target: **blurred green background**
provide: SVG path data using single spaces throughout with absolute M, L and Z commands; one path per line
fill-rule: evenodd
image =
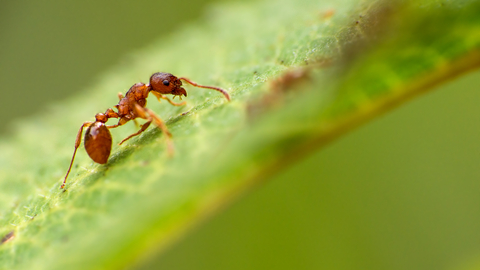
M 19 1 L 0 1 L 0 83 L 1 87 L 0 112 L 1 117 L 0 134 L 11 130 L 14 119 L 49 109 L 44 105 L 53 102 L 59 102 L 90 85 L 95 84 L 97 79 L 110 67 L 120 63 L 127 65 L 130 60 L 129 53 L 146 46 L 155 40 L 165 37 L 185 24 L 192 22 L 202 17 L 206 8 L 214 1 L 210 0 L 189 0 L 177 1 L 173 0 L 105 1 L 63 1 L 47 0 L 43 1 L 19 0 Z M 139 81 L 147 81 L 151 74 L 145 74 Z M 128 85 L 118 91 L 128 91 Z M 158 67 L 160 72 L 162 67 Z
M 317 153 L 285 170 L 261 188 L 248 195 L 225 212 L 217 216 L 163 254 L 139 267 L 143 269 L 435 269 L 468 269 L 469 262 L 479 262 L 480 248 L 480 173 L 478 162 L 480 157 L 479 100 L 480 73 L 476 72 L 456 80 L 427 95 L 423 96 L 343 137 Z M 129 53 L 202 17 L 204 11 L 213 1 L 192 0 L 188 1 L 25 1 L 9 1 L 0 5 L 0 82 L 2 94 L 0 112 L 3 121 L 0 132 L 4 137 L 11 133 L 15 119 L 48 109 L 48 103 L 57 102 L 95 83 L 104 71 L 118 63 L 129 63 Z M 145 82 L 150 74 L 138 79 Z

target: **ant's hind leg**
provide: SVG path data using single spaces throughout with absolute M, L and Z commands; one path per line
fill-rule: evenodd
M 149 126 L 151 124 L 152 120 L 151 120 L 147 122 L 142 125 L 140 130 L 137 132 L 133 134 L 132 134 L 120 142 L 119 145 L 123 144 L 126 141 L 131 138 L 140 134 L 146 130 Z
M 71 170 L 77 150 L 80 145 L 81 141 L 81 137 L 83 133 L 83 129 L 93 124 L 95 122 L 84 122 L 80 128 L 77 134 L 75 142 L 75 149 L 71 160 L 70 165 L 64 179 L 63 183 L 60 188 L 63 189 L 65 186 L 67 178 Z

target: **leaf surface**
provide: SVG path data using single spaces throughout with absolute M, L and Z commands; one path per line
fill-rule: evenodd
M 19 125 L 14 137 L 4 139 L 0 145 L 0 236 L 5 236 L 0 247 L 0 269 L 118 269 L 130 265 L 170 245 L 189 229 L 228 204 L 247 190 L 267 180 L 269 176 L 362 123 L 449 79 L 480 66 L 479 1 L 442 2 L 438 1 L 333 1 L 329 2 L 281 0 L 256 3 L 219 5 L 211 9 L 200 24 L 186 28 L 172 36 L 154 43 L 143 51 L 131 55 L 129 65 L 117 67 L 79 97 L 51 106 L 45 114 L 27 119 Z M 122 146 L 114 146 L 109 162 L 105 165 L 93 164 L 82 149 L 78 153 L 65 193 L 59 187 L 72 153 L 75 133 L 83 121 L 117 103 L 116 93 L 125 90 L 140 78 L 146 79 L 158 70 L 189 78 L 201 84 L 221 86 L 231 93 L 232 101 L 228 102 L 216 92 L 188 87 L 188 106 L 179 108 L 150 99 L 148 106 L 166 120 L 174 139 L 175 157 L 167 157 L 165 140 L 161 132 L 153 128 Z M 132 125 L 112 130 L 116 143 L 137 130 Z

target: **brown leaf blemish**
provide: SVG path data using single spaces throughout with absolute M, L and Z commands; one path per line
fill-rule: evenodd
M 4 244 L 14 239 L 15 237 L 14 231 L 11 231 L 5 235 L 1 240 L 0 244 Z
M 328 10 L 321 12 L 321 17 L 323 20 L 327 20 L 331 18 L 335 13 L 335 9 L 328 9 Z

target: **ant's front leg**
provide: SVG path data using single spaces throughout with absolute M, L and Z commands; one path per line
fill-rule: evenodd
M 174 102 L 167 97 L 159 93 L 153 91 L 150 93 L 152 93 L 156 96 L 159 101 L 161 100 L 159 99 L 164 99 L 168 101 L 171 105 L 176 106 L 181 106 L 186 105 L 186 101 L 184 101 L 180 103 L 178 103 Z
M 71 161 L 70 165 L 64 179 L 63 183 L 60 188 L 63 189 L 65 186 L 67 178 L 69 174 L 74 161 L 75 156 L 78 148 L 80 146 L 82 133 L 83 133 L 83 129 L 86 127 L 88 127 L 94 123 L 95 122 L 84 122 L 80 128 L 77 134 L 75 142 L 75 148 Z

